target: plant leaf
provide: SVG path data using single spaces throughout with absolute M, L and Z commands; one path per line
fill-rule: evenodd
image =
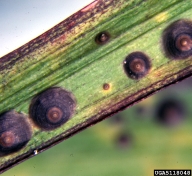
M 32 136 L 26 146 L 20 150 L 0 158 L 0 171 L 1 173 L 13 166 L 37 154 L 80 131 L 127 107 L 128 107 L 149 96 L 163 88 L 190 76 L 192 72 L 192 68 L 191 55 L 183 59 L 177 59 L 169 58 L 166 53 L 163 46 L 163 34 L 166 28 L 175 21 L 182 19 L 190 20 L 192 17 L 191 13 L 192 3 L 190 0 L 181 1 L 177 0 L 157 1 L 159 0 L 96 0 L 88 6 L 84 8 L 40 36 L 14 51 L 0 58 L 0 89 L 1 93 L 0 100 L 0 112 L 2 113 L 12 110 L 28 114 L 26 118 L 30 123 L 32 130 Z M 61 87 L 68 91 L 75 97 L 76 103 L 76 109 L 74 114 L 71 119 L 57 129 L 46 131 L 38 127 L 30 120 L 29 108 L 32 98 L 38 94 L 53 86 Z M 124 68 L 125 60 L 132 52 L 141 52 L 148 57 L 151 67 L 141 79 L 132 79 Z

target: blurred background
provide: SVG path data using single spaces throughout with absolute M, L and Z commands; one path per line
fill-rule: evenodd
M 2 174 L 4 176 L 59 176 L 63 175 L 70 176 L 115 176 L 119 175 L 124 176 L 153 176 L 153 169 L 192 169 L 192 93 L 192 80 L 191 78 L 168 88 L 130 108 L 92 127 L 87 129 L 80 133 L 54 147 L 38 155 Z M 91 2 L 91 0 L 80 1 L 76 0 L 65 1 L 61 0 L 43 0 L 39 1 L 19 0 L 15 1 L 11 0 L 0 0 L 0 57 L 17 48 L 23 44 L 36 37 L 62 20 Z
M 43 33 L 63 20 L 80 9 L 92 2 L 94 0 L 85 0 L 81 1 L 75 0 L 32 0 L 34 1 L 26 0 L 16 0 L 18 1 L 10 0 L 0 0 L 0 57 L 8 53 Z

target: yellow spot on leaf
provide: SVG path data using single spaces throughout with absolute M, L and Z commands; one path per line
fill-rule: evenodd
M 161 13 L 156 16 L 155 15 L 155 20 L 156 22 L 160 22 L 165 21 L 168 17 L 168 13 L 167 12 L 163 12 Z

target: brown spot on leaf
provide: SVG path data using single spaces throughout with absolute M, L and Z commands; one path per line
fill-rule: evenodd
M 129 54 L 126 58 L 124 62 L 124 69 L 126 73 L 130 78 L 135 79 L 139 79 L 145 76 L 149 71 L 151 67 L 150 60 L 149 62 L 149 57 L 144 54 L 145 53 L 139 52 L 134 52 L 130 54 Z
M 190 57 L 188 56 L 192 56 L 192 21 L 186 20 L 178 20 L 169 25 L 164 31 L 163 36 L 163 46 L 166 56 L 173 59 L 184 59 Z
M 37 126 L 45 130 L 52 130 L 59 127 L 65 123 L 70 119 L 73 114 L 75 109 L 76 103 L 72 94 L 65 90 L 61 88 L 57 87 L 52 87 L 54 88 L 50 88 L 36 96 L 32 101 L 29 111 L 30 116 Z
M 31 128 L 29 124 L 24 116 L 24 115 L 18 113 L 14 111 L 10 111 L 0 115 L 0 156 L 2 156 L 10 154 L 19 150 L 25 146 L 27 144 L 31 137 Z
M 95 39 L 96 43 L 100 45 L 106 44 L 110 39 L 110 34 L 108 32 L 104 31 L 102 32 L 101 32 L 98 34 L 97 35 Z
M 109 90 L 110 88 L 110 84 L 106 83 L 103 84 L 103 89 L 105 90 Z

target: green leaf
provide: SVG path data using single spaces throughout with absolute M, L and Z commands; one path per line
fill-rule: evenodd
M 27 144 L 19 150 L 15 152 L 11 152 L 0 158 L 0 167 L 1 173 L 14 165 L 39 153 L 85 128 L 96 123 L 113 114 L 123 109 L 132 105 L 159 90 L 167 86 L 177 82 L 187 77 L 191 76 L 192 67 L 191 56 L 191 48 L 185 57 L 181 54 L 177 57 L 172 53 L 172 49 L 166 50 L 165 42 L 163 38 L 167 27 L 173 29 L 170 25 L 179 20 L 183 21 L 180 26 L 190 23 L 190 29 L 192 15 L 191 14 L 192 2 L 189 0 L 182 1 L 178 0 L 171 0 L 164 1 L 150 0 L 146 1 L 140 0 L 98 0 L 76 13 L 42 35 L 0 59 L 0 89 L 1 93 L 0 100 L 1 119 L 5 118 L 2 113 L 13 110 L 25 114 L 25 118 L 31 129 L 31 137 Z M 75 111 L 70 119 L 61 126 L 53 130 L 45 130 L 35 124 L 29 111 L 32 99 L 51 87 L 60 87 L 67 91 L 74 99 L 76 103 Z M 145 71 L 145 74 L 137 79 L 125 72 L 125 60 L 132 52 L 141 52 L 148 58 L 150 65 L 150 69 Z M 0 141 L 2 141 L 2 131 L 1 134 Z

